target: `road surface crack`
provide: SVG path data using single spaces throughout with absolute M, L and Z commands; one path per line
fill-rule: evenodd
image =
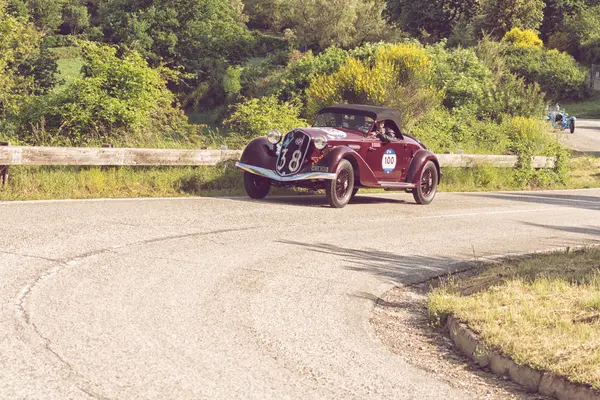
M 185 234 L 171 235 L 163 237 L 148 239 L 102 249 L 86 252 L 73 257 L 62 259 L 54 259 L 2 251 L 0 253 L 9 254 L 24 257 L 39 259 L 52 262 L 53 266 L 40 275 L 30 284 L 22 288 L 16 302 L 16 308 L 21 321 L 35 333 L 44 343 L 44 349 L 48 352 L 65 368 L 73 383 L 77 388 L 93 399 L 104 400 L 110 400 L 93 389 L 94 384 L 75 369 L 73 365 L 62 356 L 53 348 L 51 340 L 43 334 L 39 328 L 33 321 L 26 305 L 28 296 L 43 282 L 55 276 L 62 271 L 79 264 L 83 261 L 92 257 L 113 252 L 120 249 L 166 241 L 170 240 L 219 234 L 224 233 L 237 232 L 249 230 L 255 228 L 238 228 L 236 229 L 224 229 L 205 232 L 197 232 Z

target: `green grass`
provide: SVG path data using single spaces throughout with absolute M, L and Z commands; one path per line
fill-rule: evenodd
M 453 278 L 432 291 L 428 298 L 428 309 L 435 322 L 441 322 L 448 314 L 457 317 L 477 333 L 488 348 L 498 350 L 519 364 L 553 372 L 575 382 L 589 384 L 600 390 L 600 347 L 597 342 L 600 335 L 600 249 L 596 248 L 572 253 L 557 253 L 532 257 L 524 260 L 503 263 L 486 269 L 463 279 Z
M 600 119 L 600 92 L 594 92 L 594 95 L 590 98 L 583 101 L 573 103 L 567 102 L 560 105 L 565 107 L 566 111 L 570 114 L 583 119 Z
M 121 167 L 117 168 L 83 167 L 11 167 L 9 183 L 5 188 L 0 188 L 0 200 L 19 200 L 113 198 L 152 197 L 239 195 L 243 194 L 243 189 L 240 172 L 230 163 L 224 163 L 216 167 Z
M 58 47 L 50 49 L 58 58 L 57 62 L 60 84 L 55 87 L 55 91 L 61 91 L 69 84 L 81 76 L 81 69 L 83 65 L 83 59 L 81 56 L 80 50 L 76 47 Z
M 128 167 L 111 168 L 87 167 L 11 167 L 9 183 L 6 188 L 0 188 L 0 200 L 14 200 L 108 198 L 147 197 L 167 197 L 197 195 L 203 196 L 244 195 L 241 172 L 235 168 L 231 161 L 215 167 Z M 445 168 L 440 191 L 452 192 L 520 190 L 525 188 L 515 181 L 513 171 L 505 168 L 479 167 L 475 168 Z M 532 189 L 551 189 L 600 187 L 600 159 L 587 157 L 571 159 L 567 184 L 539 185 Z M 383 193 L 383 190 L 367 189 L 362 193 Z

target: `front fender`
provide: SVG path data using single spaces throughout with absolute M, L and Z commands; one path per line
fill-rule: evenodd
M 408 169 L 406 182 L 415 184 L 419 184 L 420 177 L 424 166 L 428 161 L 433 161 L 436 166 L 438 174 L 438 180 L 441 180 L 442 175 L 438 159 L 433 153 L 428 150 L 419 150 L 414 156 Z
M 317 164 L 327 166 L 330 172 L 335 172 L 343 159 L 347 159 L 353 165 L 355 172 L 355 176 L 362 186 L 377 186 L 377 180 L 375 175 L 371 169 L 361 156 L 354 150 L 347 146 L 336 146 L 328 152 L 324 158 Z
M 259 137 L 252 140 L 245 148 L 240 159 L 240 162 L 250 165 L 271 170 L 275 170 L 277 161 L 276 151 L 273 145 L 269 143 L 265 137 Z

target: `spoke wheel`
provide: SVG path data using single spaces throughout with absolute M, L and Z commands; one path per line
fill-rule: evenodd
M 575 121 L 571 120 L 569 124 L 570 133 L 573 134 L 575 130 Z
M 424 165 L 420 178 L 419 183 L 417 188 L 413 189 L 413 197 L 417 203 L 426 205 L 431 203 L 435 197 L 439 181 L 438 171 L 434 163 L 430 161 Z
M 351 198 L 354 190 L 354 171 L 351 163 L 347 160 L 342 160 L 338 167 L 335 179 L 330 181 L 326 186 L 326 194 L 330 205 L 334 208 L 342 208 L 347 205 Z
M 271 185 L 271 181 L 267 178 L 256 175 L 245 171 L 244 174 L 244 185 L 246 192 L 250 198 L 257 199 L 261 199 L 265 198 L 268 194 L 270 190 Z

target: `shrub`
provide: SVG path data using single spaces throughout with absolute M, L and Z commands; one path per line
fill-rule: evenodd
M 500 120 L 505 116 L 523 116 L 540 118 L 544 115 L 545 103 L 544 97 L 537 83 L 529 85 L 521 78 L 509 73 L 505 73 L 495 83 L 495 87 L 490 97 L 484 100 L 480 107 L 480 113 L 485 118 Z
M 501 40 L 512 44 L 516 47 L 521 48 L 542 47 L 543 43 L 535 31 L 527 29 L 523 30 L 517 27 L 515 27 L 505 34 L 504 38 Z
M 240 80 L 242 71 L 242 68 L 237 66 L 231 66 L 227 68 L 226 73 L 223 79 L 223 86 L 224 90 L 228 97 L 236 96 L 240 93 L 241 89 L 241 84 Z
M 433 73 L 431 61 L 422 47 L 411 44 L 400 44 L 381 47 L 376 53 L 374 66 L 352 57 L 348 58 L 338 71 L 332 74 L 316 76 L 306 92 L 307 98 L 307 115 L 314 115 L 320 108 L 336 103 L 358 103 L 385 106 L 399 109 L 403 116 L 403 128 L 409 128 L 425 116 L 440 103 L 443 94 L 431 85 Z
M 513 72 L 521 76 L 529 83 L 537 82 L 551 100 L 579 99 L 584 97 L 587 91 L 585 81 L 588 74 L 579 67 L 574 58 L 566 53 L 539 47 L 521 47 L 513 45 L 507 48 L 505 56 L 507 67 Z
M 413 128 L 412 132 L 434 152 L 440 153 L 462 151 L 474 154 L 505 154 L 511 142 L 501 124 L 491 120 L 480 120 L 474 119 L 472 110 L 468 108 L 456 109 L 451 112 L 444 108 L 439 108 L 429 114 L 427 118 Z
M 444 42 L 436 45 L 428 47 L 427 51 L 433 61 L 434 71 L 434 77 L 436 85 L 445 91 L 444 105 L 449 108 L 461 107 L 469 105 L 479 105 L 483 103 L 485 98 L 489 97 L 494 85 L 491 70 L 478 58 L 474 49 L 448 49 L 444 46 Z
M 286 102 L 281 102 L 274 96 L 251 99 L 237 105 L 234 112 L 229 119 L 225 121 L 230 126 L 233 131 L 245 136 L 254 137 L 264 135 L 271 129 L 277 129 L 283 132 L 287 132 L 291 129 L 307 125 L 306 120 L 299 118 L 301 107 L 299 103 L 294 101 Z
M 167 88 L 167 70 L 150 68 L 140 54 L 134 51 L 126 52 L 122 58 L 118 57 L 116 48 L 92 42 L 81 42 L 84 64 L 82 69 L 83 77 L 76 80 L 58 93 L 51 94 L 41 99 L 27 111 L 26 117 L 27 125 L 35 127 L 34 131 L 46 133 L 55 140 L 77 145 L 92 142 L 100 138 L 106 138 L 112 140 L 126 140 L 128 136 L 143 139 L 144 135 L 164 131 L 168 133 L 175 125 L 184 123 L 185 117 L 182 112 L 172 107 L 175 102 L 174 95 Z M 28 136 L 28 131 L 21 133 L 22 140 L 36 142 L 36 135 Z
M 292 53 L 290 62 L 281 76 L 279 81 L 280 87 L 280 97 L 284 100 L 288 100 L 297 97 L 304 97 L 305 91 L 310 85 L 313 79 L 319 75 L 328 75 L 337 72 L 344 63 L 348 57 L 348 52 L 337 47 L 333 46 L 328 48 L 322 53 L 316 56 L 310 51 L 303 54 Z

